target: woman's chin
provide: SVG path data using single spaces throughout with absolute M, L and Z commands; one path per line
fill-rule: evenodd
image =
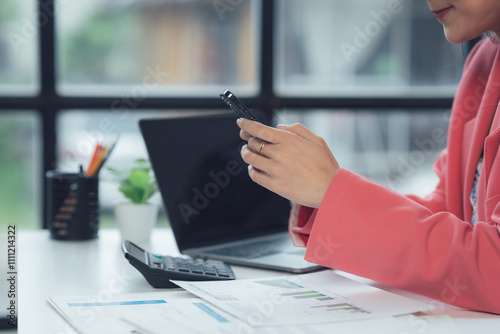
M 453 29 L 447 29 L 445 26 L 444 31 L 444 33 L 446 38 L 450 43 L 454 44 L 458 44 L 466 42 L 475 38 L 481 36 L 482 33 L 470 34 L 471 33 L 467 34 L 460 33 L 456 31 Z

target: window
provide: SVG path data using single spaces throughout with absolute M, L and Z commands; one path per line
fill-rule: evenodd
M 23 95 L 34 95 L 37 91 L 38 86 L 37 82 L 38 74 L 36 67 L 38 32 L 37 27 L 38 23 L 36 15 L 35 1 L 29 1 L 3 0 L 2 3 L 2 9 L 0 12 L 0 96 Z
M 450 96 L 453 92 L 461 72 L 463 61 L 461 48 L 448 43 L 444 37 L 441 24 L 430 14 L 426 1 L 358 0 L 354 1 L 334 0 L 315 0 L 311 1 L 291 0 L 280 0 L 278 10 L 277 58 L 275 70 L 277 81 L 277 89 L 280 93 L 288 95 L 299 94 L 335 96 Z
M 325 138 L 342 165 L 399 191 L 423 194 L 431 190 L 435 183 L 430 166 L 444 145 L 448 114 L 466 54 L 474 43 L 454 47 L 445 41 L 441 26 L 434 18 L 423 1 L 367 0 L 237 0 L 132 0 L 128 1 L 102 0 L 77 1 L 61 0 L 4 0 L 0 18 L 0 130 L 11 139 L 0 144 L 0 162 L 3 173 L 1 196 L 3 206 L 0 215 L 1 222 L 18 224 L 22 228 L 44 227 L 44 174 L 49 169 L 76 169 L 89 153 L 89 147 L 111 127 L 103 128 L 103 120 L 112 121 L 112 132 L 121 134 L 119 148 L 107 163 L 117 164 L 146 154 L 137 127 L 137 119 L 170 113 L 205 112 L 226 108 L 217 94 L 229 87 L 250 107 L 274 116 L 274 122 L 301 122 Z M 106 190 L 100 198 L 103 215 L 110 211 L 116 198 L 103 176 L 99 187 Z
M 202 95 L 213 96 L 228 86 L 254 94 L 257 88 L 258 72 L 257 64 L 258 58 L 258 30 L 259 14 L 257 1 L 243 1 L 235 7 L 218 11 L 213 1 L 200 0 L 192 1 L 134 1 L 92 0 L 84 2 L 73 1 L 60 6 L 57 18 L 57 67 L 59 75 L 58 90 L 63 94 L 102 93 L 132 93 L 157 95 L 161 94 L 176 95 Z
M 40 226 L 41 216 L 41 192 L 42 188 L 41 161 L 41 121 L 36 112 L 23 110 L 11 111 L 4 110 L 0 115 L 0 132 L 4 139 L 0 141 L 0 216 L 0 226 L 15 225 L 25 228 L 36 228 Z

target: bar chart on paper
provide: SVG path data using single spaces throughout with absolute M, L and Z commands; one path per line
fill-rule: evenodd
M 285 293 L 280 296 L 286 297 L 290 297 L 296 299 L 303 300 L 308 299 L 307 302 L 309 302 L 309 308 L 316 309 L 328 312 L 332 311 L 354 313 L 361 313 L 368 314 L 372 313 L 368 311 L 349 303 L 341 302 L 337 301 L 337 299 L 316 291 L 311 290 L 309 291 L 303 291 L 291 293 Z
M 254 283 L 273 287 L 290 289 L 294 292 L 284 292 L 278 294 L 284 302 L 282 303 L 298 305 L 304 307 L 304 312 L 308 314 L 318 314 L 324 312 L 335 312 L 334 317 L 342 320 L 354 318 L 358 318 L 357 314 L 371 314 L 371 312 L 350 302 L 344 297 L 337 295 L 333 295 L 323 291 L 317 290 L 310 290 L 305 287 L 285 279 L 281 279 L 277 280 L 273 280 L 257 281 Z M 364 316 L 358 316 L 361 318 Z
M 284 301 L 289 303 L 294 301 L 299 302 L 313 309 L 318 309 L 314 312 L 321 311 L 329 312 L 331 311 L 353 313 L 357 313 L 370 314 L 371 312 L 366 310 L 351 303 L 348 303 L 344 297 L 338 296 L 333 297 L 319 291 L 306 289 L 302 286 L 285 279 L 281 279 L 277 280 L 273 280 L 257 281 L 254 283 L 273 287 L 299 290 L 292 292 L 285 292 L 278 295 L 284 298 L 292 298 L 292 301 Z
M 425 304 L 404 298 L 351 280 L 332 273 L 314 273 L 314 274 L 259 280 L 238 280 L 221 284 L 217 282 L 175 282 L 179 286 L 204 299 L 253 326 L 306 325 L 339 321 L 358 320 L 409 313 L 425 309 Z

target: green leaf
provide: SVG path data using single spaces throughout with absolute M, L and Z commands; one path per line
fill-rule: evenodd
M 124 185 L 119 188 L 119 189 L 122 193 L 134 203 L 140 204 L 142 200 L 142 194 L 138 191 L 139 190 L 131 185 Z
M 128 171 L 128 176 L 126 170 L 118 170 L 111 167 L 107 169 L 113 174 L 121 179 L 119 190 L 123 193 L 125 197 L 138 204 L 146 203 L 150 197 L 156 193 L 157 189 L 156 179 L 155 178 L 151 171 L 149 161 L 145 159 L 136 159 L 134 162 L 134 167 Z
M 157 191 L 157 187 L 156 183 L 150 183 L 146 189 L 145 190 L 143 196 L 143 203 L 146 203 L 149 198 Z
M 143 188 L 141 189 L 147 188 L 150 180 L 150 177 L 148 171 L 143 169 L 135 169 L 133 170 L 132 170 L 129 177 L 129 181 L 132 186 L 139 188 Z

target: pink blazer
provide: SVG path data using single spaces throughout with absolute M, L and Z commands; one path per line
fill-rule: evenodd
M 319 209 L 314 209 L 293 204 L 290 218 L 290 233 L 295 244 L 307 247 L 305 259 L 311 262 L 348 272 L 391 286 L 419 294 L 454 305 L 474 310 L 500 313 L 500 112 L 496 113 L 500 98 L 500 45 L 485 38 L 476 46 L 467 59 L 461 81 L 454 100 L 449 128 L 447 148 L 440 155 L 435 164 L 435 170 L 440 180 L 435 190 L 425 198 L 400 195 L 361 176 L 342 168 L 330 185 Z M 484 149 L 483 167 L 478 187 L 478 223 L 474 226 L 470 223 L 472 210 L 469 198 L 478 161 Z

